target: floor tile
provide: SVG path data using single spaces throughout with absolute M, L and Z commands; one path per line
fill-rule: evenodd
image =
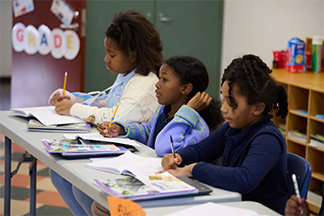
M 26 215 L 31 215 L 29 214 L 30 210 L 30 207 L 29 202 L 17 200 L 12 200 L 11 203 L 11 207 L 10 209 L 11 215 L 15 216 Z M 0 206 L 4 206 L 4 199 L 2 198 L 0 198 Z M 40 204 L 36 204 L 36 209 L 42 207 L 44 205 Z M 0 214 L 3 214 L 4 212 L 3 208 L 0 208 Z M 36 214 L 38 215 L 37 210 L 36 210 Z
M 73 216 L 72 212 L 67 208 L 56 207 L 54 206 L 44 205 L 39 208 L 36 209 L 36 215 L 47 216 L 53 215 L 58 216 Z M 26 216 L 29 216 L 29 214 L 26 214 Z
M 29 198 L 30 196 L 30 192 L 29 188 L 20 188 L 22 187 L 11 186 L 11 199 L 14 200 L 25 200 Z M 0 193 L 2 199 L 4 196 L 4 185 L 0 186 Z M 36 190 L 37 195 L 40 191 L 41 192 L 40 190 Z
M 56 188 L 54 186 L 52 183 L 50 178 L 48 177 L 44 177 L 44 178 L 38 181 L 37 182 L 37 189 L 47 191 L 57 192 Z
M 47 191 L 42 191 L 38 193 L 37 192 L 36 202 L 39 203 L 43 204 L 48 205 L 59 207 L 67 207 L 67 206 L 59 194 L 55 192 Z M 24 200 L 27 201 L 29 201 L 29 198 L 28 198 Z

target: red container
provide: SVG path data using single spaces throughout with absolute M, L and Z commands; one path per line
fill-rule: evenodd
M 282 51 L 284 50 L 280 51 L 273 51 L 274 58 L 273 61 L 277 63 L 277 68 L 285 68 L 287 59 L 286 51 Z

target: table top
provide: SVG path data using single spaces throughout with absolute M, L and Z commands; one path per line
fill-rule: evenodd
M 108 205 L 106 195 L 92 183 L 94 178 L 101 179 L 113 178 L 120 177 L 120 175 L 100 171 L 85 167 L 85 164 L 91 162 L 89 159 L 65 159 L 57 155 L 49 154 L 41 142 L 41 139 L 59 139 L 63 138 L 63 133 L 37 132 L 28 132 L 27 127 L 28 120 L 22 117 L 16 116 L 13 111 L 0 111 L 0 132 L 23 148 L 47 166 L 62 176 L 102 205 L 108 208 Z M 137 203 L 143 207 L 168 206 L 191 204 L 198 204 L 211 201 L 212 202 L 225 202 L 240 201 L 242 196 L 238 193 L 207 186 L 214 190 L 211 194 L 200 196 L 176 197 L 153 200 L 137 201 Z M 155 151 L 145 145 L 140 143 L 140 147 L 136 147 L 138 151 L 135 153 L 141 156 L 157 157 Z
M 238 202 L 231 202 L 219 203 L 222 205 L 239 208 L 251 210 L 259 214 L 260 215 L 264 215 L 279 216 L 280 214 L 265 206 L 257 202 L 249 201 L 242 201 Z M 194 205 L 183 205 L 179 206 L 163 207 L 155 207 L 145 208 L 145 211 L 147 216 L 161 216 L 166 215 L 171 213 L 175 213 L 178 211 L 184 210 L 184 209 L 192 207 L 197 206 L 196 204 Z

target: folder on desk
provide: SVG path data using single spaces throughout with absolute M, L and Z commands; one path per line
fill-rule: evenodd
M 89 145 L 81 144 L 76 140 L 64 140 L 66 139 L 56 140 L 42 139 L 42 142 L 45 147 L 46 151 L 50 152 L 48 153 L 59 154 L 63 156 L 63 157 L 72 158 L 79 158 L 99 156 L 118 155 L 120 155 L 128 151 L 126 148 L 112 144 L 108 145 Z

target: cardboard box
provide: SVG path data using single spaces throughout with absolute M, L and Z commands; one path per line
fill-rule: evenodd
M 287 50 L 287 62 L 286 67 L 285 69 L 290 72 L 299 73 L 305 72 L 305 44 L 301 39 L 297 38 L 291 38 L 293 39 L 289 40 Z

